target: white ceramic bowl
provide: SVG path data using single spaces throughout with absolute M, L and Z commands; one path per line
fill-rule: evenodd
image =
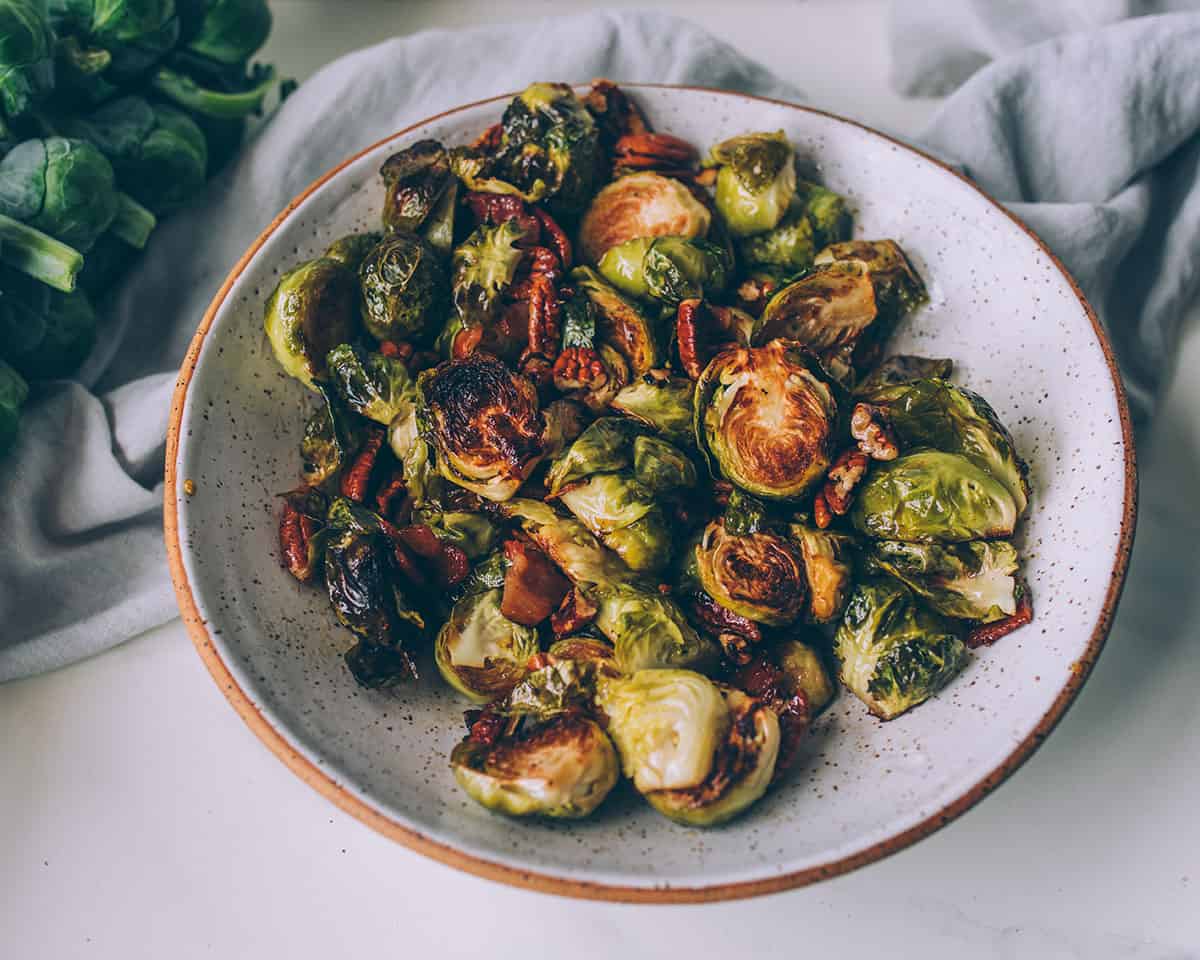
M 461 107 L 411 127 L 340 165 L 299 196 L 264 232 L 235 267 L 203 320 L 182 368 L 169 435 L 165 505 L 167 546 L 182 613 L 209 670 L 247 723 L 303 780 L 381 832 L 446 862 L 488 877 L 561 894 L 645 901 L 706 900 L 749 895 L 808 883 L 872 861 L 927 835 L 980 800 L 1034 751 L 1072 701 L 1100 651 L 1117 602 L 1133 535 L 1135 476 L 1129 419 L 1109 346 L 1077 287 L 1034 235 L 968 181 L 921 153 L 853 122 L 793 105 L 702 89 L 640 86 L 630 88 L 654 125 L 704 147 L 736 132 L 783 128 L 811 174 L 851 199 L 857 237 L 898 239 L 930 286 L 932 302 L 904 324 L 894 348 L 956 359 L 956 377 L 990 399 L 1031 464 L 1035 494 L 1021 534 L 1036 609 L 1036 622 L 975 655 L 966 671 L 941 695 L 897 721 L 882 725 L 845 694 L 821 717 L 792 773 L 743 819 L 708 833 L 673 825 L 620 790 L 591 820 L 575 823 L 518 822 L 492 815 L 463 796 L 447 767 L 450 748 L 461 736 L 463 706 L 429 668 L 421 682 L 381 693 L 358 690 L 339 658 L 351 638 L 336 624 L 321 590 L 303 588 L 278 566 L 275 494 L 296 484 L 305 390 L 278 370 L 261 334 L 262 303 L 284 269 L 321 251 L 332 238 L 376 223 L 384 193 L 375 171 L 390 152 L 422 137 L 462 144 L 498 117 L 506 98 Z

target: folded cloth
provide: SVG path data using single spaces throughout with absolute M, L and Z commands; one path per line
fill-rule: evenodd
M 161 526 L 162 467 L 166 421 L 174 375 L 199 320 L 228 271 L 267 223 L 313 180 L 347 156 L 414 121 L 462 103 L 497 95 L 543 79 L 588 80 L 592 77 L 705 85 L 795 100 L 799 92 L 691 23 L 653 13 L 624 12 L 595 14 L 453 32 L 431 31 L 388 41 L 341 58 L 310 78 L 290 97 L 195 208 L 164 222 L 104 319 L 99 348 L 76 381 L 39 385 L 24 413 L 18 445 L 0 466 L 0 529 L 7 540 L 0 554 L 0 681 L 36 673 L 91 655 L 177 615 L 167 569 Z

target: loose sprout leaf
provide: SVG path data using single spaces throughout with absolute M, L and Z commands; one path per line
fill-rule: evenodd
M 986 623 L 997 621 L 1016 613 L 1018 583 L 1015 576 L 1019 561 L 1017 551 L 1010 542 L 997 540 L 946 544 L 923 544 L 894 541 L 874 541 L 870 547 L 870 560 L 876 566 L 902 581 L 919 594 L 936 610 L 946 616 Z

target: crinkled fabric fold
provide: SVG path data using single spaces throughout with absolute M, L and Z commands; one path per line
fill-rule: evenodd
M 630 12 L 580 16 L 454 32 L 432 31 L 396 39 L 347 55 L 320 71 L 292 95 L 194 209 L 171 218 L 155 234 L 146 254 L 104 319 L 100 345 L 77 382 L 39 385 L 25 412 L 19 445 L 0 466 L 0 528 L 8 541 L 0 555 L 0 681 L 37 673 L 101 651 L 177 615 L 161 534 L 162 461 L 167 414 L 177 368 L 202 314 L 226 274 L 267 223 L 313 180 L 347 156 L 411 123 L 464 102 L 491 97 L 541 79 L 653 81 L 697 84 L 792 99 L 798 91 L 693 24 L 658 14 Z

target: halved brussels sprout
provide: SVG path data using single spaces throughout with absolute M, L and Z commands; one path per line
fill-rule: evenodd
M 408 413 L 416 399 L 415 386 L 404 363 L 400 360 L 377 353 L 367 353 L 344 343 L 331 350 L 327 358 L 327 366 L 331 380 L 340 397 L 350 409 L 362 416 L 386 426 L 399 416 Z
M 723 248 L 703 240 L 688 240 L 673 236 L 663 236 L 653 241 L 647 250 L 642 265 L 643 278 L 649 295 L 669 306 L 677 306 L 681 300 L 720 294 L 726 287 L 733 267 L 732 259 Z
M 688 669 L 641 669 L 627 676 L 600 679 L 597 702 L 608 718 L 608 729 L 617 746 L 625 775 L 631 778 L 639 792 L 690 789 L 703 783 L 712 769 L 715 754 L 727 736 L 732 724 L 731 712 L 721 692 L 709 678 Z
M 1016 452 L 1012 436 L 1000 421 L 995 412 L 981 396 L 944 380 L 929 378 L 880 388 L 863 397 L 866 401 L 882 409 L 902 449 L 926 448 L 960 455 L 969 459 L 1005 486 L 1012 496 L 1018 515 L 1025 511 L 1030 490 L 1028 467 Z
M 878 315 L 875 289 L 866 273 L 856 265 L 837 264 L 808 275 L 780 289 L 769 301 L 758 319 L 751 342 L 760 343 L 779 337 L 795 340 L 815 352 L 822 354 L 853 346 Z
M 275 357 L 284 371 L 315 391 L 317 382 L 326 379 L 326 355 L 337 345 L 354 339 L 359 328 L 354 275 L 339 262 L 326 258 L 319 258 L 301 264 L 284 274 L 265 305 L 264 327 Z
M 494 709 L 506 716 L 532 717 L 543 720 L 570 710 L 594 715 L 597 679 L 603 658 L 582 656 L 556 658 L 550 654 L 550 663 L 528 673 Z
M 788 640 L 780 643 L 775 650 L 776 659 L 783 674 L 784 692 L 790 697 L 802 692 L 811 715 L 815 716 L 831 702 L 835 694 L 835 688 L 821 655 L 809 644 L 796 640 Z
M 928 358 L 910 355 L 895 355 L 886 359 L 870 372 L 867 377 L 855 385 L 854 392 L 855 396 L 868 396 L 882 388 L 930 378 L 948 379 L 953 371 L 953 361 L 945 358 Z
M 662 353 L 654 327 L 642 308 L 627 298 L 607 283 L 592 269 L 578 266 L 570 275 L 571 279 L 596 307 L 596 335 L 598 340 L 608 343 L 628 361 L 632 378 L 641 377 L 661 362 Z
M 364 258 L 359 268 L 360 298 L 363 321 L 369 333 L 378 340 L 400 341 L 423 337 L 439 329 L 445 312 L 447 281 L 445 266 L 439 254 L 423 239 L 413 234 L 393 233 L 381 240 Z
M 619 761 L 610 739 L 597 724 L 576 714 L 564 713 L 539 724 L 523 723 L 516 733 L 502 736 L 490 745 L 467 738 L 452 750 L 451 763 L 457 781 L 467 794 L 488 809 L 514 816 L 538 815 L 557 818 L 582 818 L 596 809 L 619 779 Z
M 593 663 L 611 673 L 618 672 L 613 645 L 605 640 L 585 635 L 579 635 L 561 638 L 549 646 L 547 653 L 554 660 L 580 661 Z
M 444 680 L 476 703 L 486 703 L 507 695 L 527 672 L 526 663 L 540 648 L 536 629 L 519 625 L 500 613 L 501 589 L 492 589 L 466 595 L 457 602 L 437 636 L 435 644 L 435 660 Z
M 603 539 L 605 535 L 629 526 L 644 516 L 656 507 L 656 500 L 652 492 L 637 481 L 630 474 L 622 473 L 598 473 L 568 486 L 557 495 L 560 502 L 595 534 Z
M 537 391 L 528 379 L 509 370 L 502 361 L 484 354 L 475 354 L 464 359 L 449 361 L 421 374 L 418 384 L 428 409 L 428 433 L 437 451 L 438 470 L 444 478 L 494 502 L 511 498 L 543 456 L 544 419 L 538 407 Z
M 805 523 L 798 522 L 790 525 L 791 538 L 799 547 L 808 589 L 807 620 L 818 623 L 834 622 L 841 614 L 852 583 L 853 570 L 850 561 L 851 548 L 854 544 L 853 537 L 830 529 L 822 530 Z
M 752 133 L 731 138 L 713 147 L 706 165 L 719 167 L 715 199 L 717 209 L 731 233 L 743 237 L 771 230 L 781 221 L 796 192 L 795 153 L 783 130 L 772 133 Z
M 923 605 L 909 589 L 897 581 L 881 578 L 862 581 L 856 584 L 834 639 L 834 652 L 840 663 L 840 680 L 867 705 L 870 712 L 884 720 L 891 720 L 943 689 L 967 662 L 966 648 L 950 623 Z
M 744 260 L 753 267 L 776 269 L 792 275 L 808 269 L 813 265 L 816 252 L 826 245 L 843 239 L 849 234 L 850 222 L 844 199 L 839 195 L 809 181 L 798 181 L 796 192 L 784 216 L 772 230 L 741 239 L 739 250 Z
M 580 252 L 586 262 L 596 264 L 609 249 L 630 240 L 647 237 L 674 236 L 690 239 L 707 235 L 711 221 L 710 211 L 679 181 L 650 171 L 621 177 L 606 186 L 595 195 L 583 218 L 580 228 Z
M 995 477 L 966 456 L 933 450 L 925 450 L 901 456 L 889 462 L 876 463 L 858 489 L 850 517 L 856 529 L 874 538 L 918 542 L 940 541 L 949 542 L 1010 537 L 1013 533 L 1020 511 L 1011 491 Z
M 638 425 L 620 418 L 607 417 L 594 420 L 552 465 L 547 474 L 547 485 L 551 495 L 556 495 L 565 487 L 596 473 L 625 470 L 633 465 L 633 441 L 640 431 Z
M 641 299 L 647 299 L 650 295 L 643 273 L 643 266 L 646 255 L 654 241 L 654 237 L 638 237 L 609 248 L 599 260 L 597 268 L 601 276 L 624 294 Z
M 712 359 L 695 387 L 694 419 L 697 440 L 714 470 L 740 487 L 760 497 L 777 500 L 799 499 L 823 478 L 832 460 L 833 439 L 838 412 L 836 397 L 815 363 L 794 341 L 775 340 L 760 348 L 728 347 Z
M 382 238 L 381 234 L 380 233 L 350 234 L 337 239 L 328 247 L 323 255 L 325 258 L 335 260 L 356 274 L 363 260 Z
M 717 519 L 707 526 L 695 548 L 696 570 L 701 585 L 714 600 L 735 613 L 757 622 L 778 625 L 793 622 L 802 612 L 806 594 L 806 584 L 800 555 L 788 539 L 771 532 L 763 531 L 737 536 L 727 533 L 723 520 Z
M 635 572 L 649 575 L 661 571 L 670 563 L 674 550 L 673 532 L 662 509 L 656 505 L 637 521 L 607 534 L 602 538 L 605 546 L 614 551 L 629 568 Z
M 697 633 L 675 602 L 652 589 L 611 580 L 596 586 L 589 592 L 598 609 L 594 624 L 613 644 L 618 667 L 626 673 L 655 668 L 679 668 L 704 669 L 713 666 L 719 651 L 712 640 Z
M 490 323 L 494 318 L 501 294 L 512 284 L 523 254 L 517 244 L 525 239 L 525 233 L 517 219 L 510 219 L 498 225 L 482 224 L 453 252 L 451 293 L 456 313 L 466 327 L 472 327 Z
M 898 244 L 889 238 L 875 241 L 848 241 L 832 243 L 817 254 L 814 262 L 817 267 L 839 264 L 858 268 L 872 281 L 880 307 L 902 315 L 927 300 L 927 293 L 923 282 Z
M 683 488 L 695 486 L 698 480 L 695 466 L 687 455 L 671 444 L 652 436 L 638 436 L 633 441 L 634 478 L 653 494 L 659 495 Z
M 663 375 L 657 376 L 652 371 L 620 390 L 611 403 L 612 409 L 652 429 L 672 443 L 689 446 L 695 443 L 693 420 L 693 404 L 694 384 L 686 378 Z
M 710 827 L 724 823 L 745 811 L 764 795 L 774 775 L 781 743 L 780 726 L 776 713 L 759 701 L 736 689 L 726 688 L 722 692 L 731 716 L 730 728 L 724 740 L 717 748 L 708 774 L 703 782 L 690 788 L 651 791 L 645 794 L 647 801 L 660 813 L 677 823 L 695 827 Z
M 380 169 L 380 174 L 387 189 L 382 217 L 384 229 L 395 232 L 415 233 L 430 217 L 453 180 L 448 154 L 441 143 L 426 138 L 388 157 Z
M 1017 607 L 1017 584 L 1018 552 L 1008 541 L 974 541 L 951 544 L 920 544 L 895 541 L 875 541 L 870 544 L 869 558 L 872 563 L 904 583 L 921 596 L 936 610 L 946 616 L 990 623 L 1015 614 Z

